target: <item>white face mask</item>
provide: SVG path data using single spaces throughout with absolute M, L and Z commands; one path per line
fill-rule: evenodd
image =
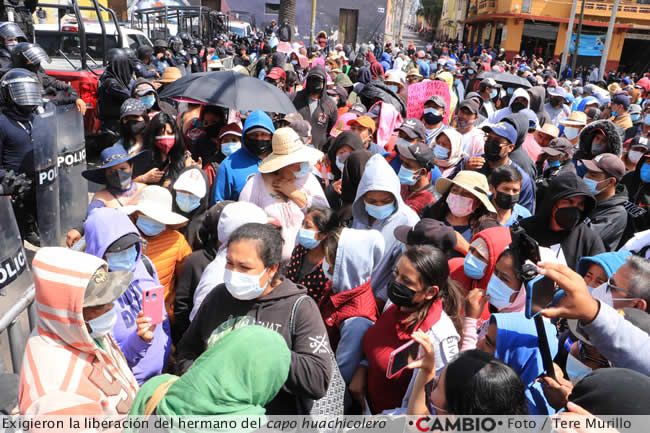
M 564 133 L 567 139 L 571 141 L 578 137 L 580 133 L 580 129 L 572 127 L 565 127 L 564 129 Z
M 586 365 L 570 353 L 569 353 L 567 358 L 566 367 L 567 374 L 569 378 L 574 385 L 583 378 L 583 377 L 592 372 L 592 369 Z
M 233 271 L 226 268 L 224 274 L 224 282 L 229 293 L 235 298 L 241 300 L 250 300 L 258 298 L 264 291 L 268 285 L 268 281 L 262 288 L 259 281 L 266 271 L 265 268 L 260 275 L 251 275 Z
M 87 321 L 91 328 L 91 337 L 96 338 L 101 338 L 107 335 L 112 329 L 116 322 L 118 317 L 116 308 L 113 305 L 113 308 L 105 313 L 91 320 Z
M 630 152 L 629 150 L 628 157 L 629 161 L 635 164 L 637 164 L 643 155 L 643 152 L 639 151 L 631 150 Z

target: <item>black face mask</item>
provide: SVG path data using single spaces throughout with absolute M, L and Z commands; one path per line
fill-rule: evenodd
M 581 217 L 581 211 L 576 207 L 564 207 L 556 210 L 555 216 L 555 220 L 558 225 L 564 230 L 570 230 L 574 228 L 578 223 Z
M 495 204 L 501 209 L 507 210 L 508 209 L 512 209 L 516 203 L 518 203 L 521 194 L 514 194 L 512 195 L 497 191 L 495 195 Z
M 423 119 L 427 124 L 431 125 L 435 125 L 439 123 L 443 120 L 443 116 L 441 115 L 437 115 L 430 113 L 426 113 L 423 115 Z
M 222 127 L 220 123 L 216 123 L 207 126 L 203 126 L 206 134 L 209 138 L 217 138 Z
M 138 135 L 144 132 L 146 125 L 145 121 L 141 121 L 131 120 L 126 123 L 126 129 L 129 131 L 132 136 Z
M 251 152 L 258 157 L 260 157 L 271 152 L 272 150 L 272 140 L 259 140 L 246 137 L 244 141 L 245 147 Z
M 412 290 L 406 286 L 393 280 L 388 287 L 388 297 L 392 303 L 400 307 L 409 308 L 413 308 L 417 306 L 417 305 L 413 303 L 413 299 L 416 293 L 416 292 Z
M 323 92 L 324 86 L 323 80 L 319 77 L 315 77 L 307 80 L 306 87 L 307 92 L 310 94 L 319 94 Z
M 106 173 L 106 178 L 107 186 L 116 190 L 125 191 L 129 189 L 132 183 L 132 171 L 124 169 L 120 169 L 112 171 Z
M 522 110 L 526 108 L 526 104 L 519 102 L 513 102 L 510 106 L 511 110 L 513 113 L 517 113 Z
M 484 155 L 486 160 L 494 162 L 502 159 L 501 150 L 501 145 L 498 141 L 494 140 L 486 140 L 484 148 Z
M 563 101 L 562 99 L 554 98 L 552 98 L 550 102 L 551 106 L 556 108 L 561 106 Z

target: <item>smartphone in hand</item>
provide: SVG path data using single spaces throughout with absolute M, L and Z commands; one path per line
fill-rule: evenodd
M 420 345 L 414 340 L 410 341 L 391 352 L 389 356 L 389 362 L 386 373 L 387 379 L 392 379 L 398 375 L 412 362 L 419 359 L 419 353 Z
M 145 316 L 150 318 L 153 325 L 155 325 L 163 322 L 164 318 L 164 286 L 160 286 L 150 289 L 144 290 L 143 295 L 142 311 Z

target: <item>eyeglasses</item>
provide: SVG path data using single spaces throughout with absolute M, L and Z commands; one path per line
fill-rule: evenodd
M 627 294 L 626 290 L 615 285 L 615 283 L 613 283 L 611 278 L 610 277 L 607 281 L 607 285 L 606 287 L 609 292 L 615 291 L 621 293 L 625 295 L 627 295 Z

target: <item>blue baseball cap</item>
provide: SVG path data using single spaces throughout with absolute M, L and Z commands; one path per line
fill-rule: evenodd
M 500 123 L 486 125 L 482 127 L 482 130 L 486 132 L 491 132 L 503 138 L 504 138 L 512 144 L 516 143 L 517 139 L 517 132 L 515 128 L 509 123 L 505 122 L 498 122 Z

